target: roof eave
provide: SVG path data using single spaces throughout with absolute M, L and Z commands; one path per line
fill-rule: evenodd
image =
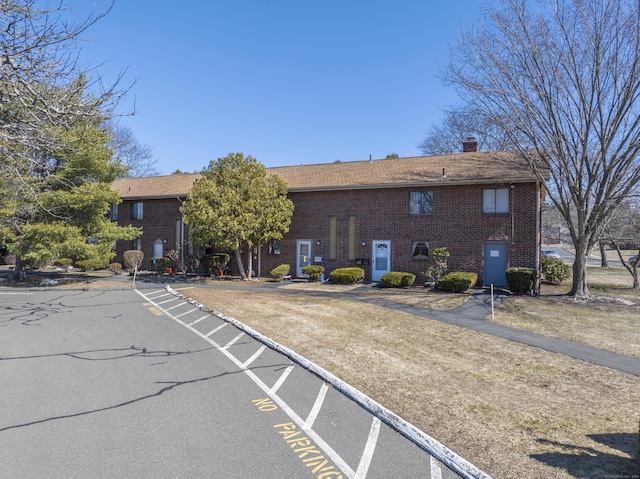
M 535 183 L 539 181 L 538 178 L 527 177 L 525 178 L 521 177 L 519 178 L 493 178 L 478 180 L 480 179 L 459 180 L 451 181 L 443 180 L 423 182 L 380 184 L 347 185 L 343 186 L 321 186 L 299 187 L 289 187 L 288 191 L 293 193 L 302 192 L 333 191 L 376 189 L 418 188 L 441 186 L 462 186 L 483 184 L 520 183 Z

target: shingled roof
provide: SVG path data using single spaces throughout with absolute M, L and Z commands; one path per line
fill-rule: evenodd
M 280 176 L 287 184 L 290 192 L 403 187 L 421 187 L 438 185 L 516 183 L 536 181 L 536 176 L 530 169 L 522 156 L 514 152 L 467 152 L 457 154 L 425 157 L 393 158 L 388 159 L 279 167 L 267 168 L 268 173 Z M 116 180 L 113 184 L 113 189 L 124 199 L 184 197 L 201 174 L 173 174 L 173 175 L 137 178 L 127 178 Z

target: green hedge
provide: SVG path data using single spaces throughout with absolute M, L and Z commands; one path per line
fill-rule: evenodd
M 325 269 L 323 266 L 317 265 L 308 265 L 301 268 L 303 274 L 308 275 L 311 281 L 320 281 Z
M 330 274 L 330 280 L 335 283 L 340 284 L 351 284 L 355 283 L 364 279 L 365 273 L 364 269 L 356 267 L 350 267 L 348 268 L 341 268 L 333 270 Z
M 390 272 L 385 274 L 381 278 L 381 285 L 384 287 L 391 287 L 395 288 L 412 286 L 414 284 L 416 277 L 414 274 L 406 272 Z
M 468 272 L 452 272 L 441 278 L 435 283 L 435 287 L 443 291 L 454 292 L 465 292 L 476 284 L 478 277 L 476 273 Z
M 228 264 L 230 260 L 230 255 L 225 253 L 216 253 L 214 254 L 205 255 L 200 257 L 200 264 L 205 273 L 212 274 L 224 269 Z
M 515 294 L 524 294 L 528 293 L 534 289 L 535 281 L 535 270 L 531 268 L 521 267 L 513 267 L 506 270 L 506 278 L 508 290 Z
M 282 264 L 276 267 L 277 268 L 272 269 L 270 273 L 272 277 L 273 278 L 277 280 L 282 280 L 285 275 L 289 274 L 290 269 L 290 265 L 288 264 Z
M 153 268 L 157 273 L 162 274 L 164 273 L 170 262 L 170 259 L 167 257 L 164 257 L 160 258 L 155 258 L 152 260 Z
M 553 284 L 559 284 L 571 277 L 571 266 L 558 258 L 546 257 L 543 256 L 541 260 L 541 272 L 544 279 L 546 281 Z
M 95 259 L 89 260 L 80 260 L 75 263 L 76 267 L 84 271 L 92 271 L 106 268 L 108 264 L 108 261 Z

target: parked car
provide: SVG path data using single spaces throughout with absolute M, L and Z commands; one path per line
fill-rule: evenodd
M 542 250 L 542 254 L 543 256 L 553 258 L 560 259 L 560 256 L 556 251 L 552 250 Z
M 635 256 L 631 256 L 628 261 L 629 263 L 633 263 L 637 261 L 637 255 L 633 255 Z

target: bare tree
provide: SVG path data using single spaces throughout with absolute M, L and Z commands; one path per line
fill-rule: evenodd
M 33 153 L 59 149 L 64 138 L 59 132 L 74 125 L 83 119 L 89 123 L 98 117 L 108 117 L 124 92 L 115 90 L 119 81 L 109 87 L 102 84 L 99 77 L 90 80 L 86 69 L 82 68 L 77 61 L 76 42 L 81 34 L 108 12 L 98 13 L 77 24 L 71 24 L 63 19 L 63 13 L 67 8 L 63 2 L 53 6 L 32 0 L 8 0 L 0 2 L 0 125 L 0 139 L 3 170 L 21 174 L 20 168 L 26 168 L 27 172 L 42 169 L 46 160 L 46 155 L 37 155 Z M 91 95 L 84 95 L 85 91 L 91 91 Z
M 459 48 L 454 51 L 447 72 L 447 80 L 457 88 L 462 98 L 507 133 L 512 144 L 528 158 L 531 167 L 543 181 L 545 172 L 550 170 L 551 180 L 547 186 L 550 199 L 565 219 L 576 252 L 570 296 L 589 298 L 586 269 L 587 254 L 597 243 L 612 213 L 640 184 L 640 14 L 638 2 L 621 2 L 617 0 L 555 0 L 535 3 L 525 0 L 500 0 L 496 9 L 485 11 L 485 21 L 472 32 L 464 35 Z
M 500 130 L 500 125 L 490 122 L 490 118 L 477 112 L 471 107 L 454 106 L 444 112 L 444 117 L 441 123 L 432 125 L 425 134 L 423 139 L 417 146 L 424 155 L 440 155 L 460 153 L 463 142 L 472 137 L 478 142 L 478 149 L 484 151 L 495 151 L 512 149 L 508 136 Z
M 114 158 L 124 165 L 128 169 L 127 176 L 132 177 L 137 177 L 157 175 L 158 171 L 156 167 L 157 160 L 153 157 L 153 150 L 150 146 L 140 143 L 135 136 L 131 128 L 110 121 L 106 126 L 110 133 L 110 138 L 109 147 L 112 149 Z

